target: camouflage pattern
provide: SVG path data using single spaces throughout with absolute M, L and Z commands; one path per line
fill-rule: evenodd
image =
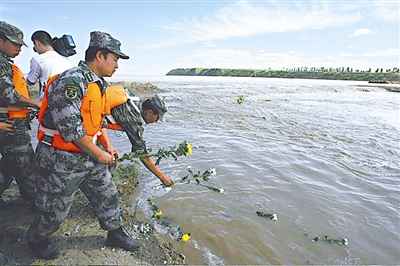
M 28 200 L 32 199 L 34 172 L 33 158 L 34 154 L 31 142 L 31 138 L 29 132 L 29 120 L 18 120 L 10 121 L 16 130 L 15 132 L 0 132 L 0 153 L 2 157 L 0 164 L 0 197 L 6 188 L 7 190 L 14 177 L 18 184 L 22 197 Z M 10 105 L 20 105 L 21 107 L 20 97 L 15 88 L 12 79 L 12 60 L 0 51 L 0 107 L 6 107 Z M 0 113 L 0 121 L 4 122 L 8 120 L 8 115 L 5 113 Z
M 0 21 L 0 34 L 4 35 L 7 39 L 14 43 L 27 46 L 23 40 L 23 32 L 18 28 L 14 26 L 3 21 Z
M 0 153 L 2 156 L 0 163 L 0 196 L 9 186 L 14 177 L 16 181 L 22 197 L 30 202 L 33 197 L 34 185 L 34 152 L 31 143 L 31 137 L 28 130 L 29 125 L 26 124 L 26 121 L 18 120 L 14 122 L 15 132 L 0 132 Z
M 72 141 L 80 139 L 86 134 L 81 118 L 81 102 L 83 97 L 86 93 L 88 82 L 97 82 L 104 93 L 108 85 L 104 80 L 91 71 L 85 62 L 81 61 L 77 67 L 68 70 L 61 74 L 59 78 L 53 83 L 51 85 L 49 89 L 48 106 L 47 119 L 47 127 L 57 129 L 66 141 Z
M 144 130 L 143 125 L 143 121 L 141 113 L 140 105 L 136 105 L 137 108 L 133 107 L 134 103 L 129 100 L 129 101 L 112 109 L 112 116 L 117 123 L 122 126 L 123 130 L 127 135 L 131 143 L 132 147 L 132 152 L 147 152 L 146 146 L 145 142 L 143 138 L 143 132 Z
M 121 42 L 114 38 L 109 34 L 104 32 L 96 31 L 94 31 L 90 33 L 90 40 L 89 47 L 94 47 L 103 48 L 108 50 L 114 53 L 123 59 L 129 59 L 129 57 L 120 50 Z
M 93 207 L 103 229 L 108 230 L 113 230 L 121 227 L 121 211 L 119 206 L 117 189 L 111 179 L 111 174 L 108 166 L 100 163 L 83 153 L 73 153 L 57 150 L 43 143 L 39 143 L 36 152 L 36 161 L 39 175 L 36 180 L 35 187 L 35 203 L 38 213 L 28 232 L 28 241 L 35 242 L 48 237 L 57 230 L 66 217 L 70 209 L 75 193 L 79 189 L 85 194 Z M 51 123 L 60 133 L 65 140 L 70 141 L 78 140 L 86 134 L 82 124 L 80 112 L 81 100 L 86 91 L 88 82 L 98 82 L 104 93 L 107 86 L 103 79 L 96 76 L 84 62 L 80 62 L 78 67 L 68 70 L 60 75 L 59 79 L 53 83 L 49 90 L 49 98 L 48 113 L 51 119 Z
M 76 192 L 79 188 L 88 199 L 100 223 L 100 226 L 105 230 L 113 230 L 121 227 L 121 211 L 119 205 L 117 189 L 111 179 L 111 174 L 107 165 L 101 164 L 88 157 L 88 155 L 71 153 L 63 151 L 57 150 L 43 143 L 39 143 L 36 152 L 36 160 L 39 166 L 38 169 L 39 176 L 37 177 L 35 186 L 36 190 L 35 204 L 38 214 L 27 233 L 28 241 L 35 242 L 47 238 L 58 229 L 65 219 L 69 212 Z
M 5 106 L 18 104 L 20 101 L 20 97 L 16 90 L 15 89 L 12 79 L 12 60 L 6 55 L 0 51 L 0 107 L 5 107 Z

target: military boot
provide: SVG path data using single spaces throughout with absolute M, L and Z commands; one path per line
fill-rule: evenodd
M 136 251 L 139 249 L 140 245 L 138 241 L 134 239 L 130 236 L 127 233 L 121 226 L 120 228 L 110 231 L 108 231 L 107 238 L 105 244 L 106 246 L 113 247 L 121 248 L 128 251 Z
M 56 259 L 59 255 L 59 251 L 57 247 L 48 240 L 50 239 L 43 239 L 43 240 L 32 242 L 28 242 L 29 246 L 33 253 L 35 257 L 47 260 Z

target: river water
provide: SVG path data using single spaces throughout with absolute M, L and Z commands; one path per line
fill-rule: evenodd
M 195 185 L 179 185 L 170 192 L 156 191 L 151 188 L 160 182 L 143 168 L 138 206 L 146 211 L 145 198 L 153 196 L 165 215 L 192 235 L 192 241 L 177 244 L 187 257 L 187 262 L 193 264 L 399 264 L 400 257 L 400 93 L 388 92 L 380 88 L 357 86 L 367 83 L 359 82 L 314 80 L 217 77 L 156 77 L 146 79 L 159 87 L 169 109 L 164 122 L 145 127 L 145 137 L 148 146 L 155 150 L 188 140 L 194 145 L 193 156 L 177 160 L 163 160 L 160 167 L 169 175 L 176 179 L 187 174 L 187 166 L 200 170 L 215 167 L 217 172 L 214 182 L 225 189 L 225 194 L 216 193 Z M 348 246 L 311 241 L 314 237 L 324 235 L 337 239 L 348 238 Z M 124 136 L 114 134 L 113 138 L 122 153 L 131 150 Z M 277 222 L 255 215 L 260 208 L 278 215 Z M 244 102 L 238 105 L 236 97 L 244 95 Z

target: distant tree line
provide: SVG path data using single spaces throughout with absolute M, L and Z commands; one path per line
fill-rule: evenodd
M 343 72 L 350 73 L 373 73 L 371 72 L 378 73 L 399 73 L 400 71 L 399 67 L 387 68 L 378 68 L 374 69 L 370 68 L 366 70 L 355 69 L 352 67 L 339 67 L 335 68 L 331 67 L 328 68 L 324 67 L 296 67 L 292 68 L 285 68 L 282 70 L 289 72 L 336 72 L 345 73 Z
M 400 81 L 400 70 L 398 67 L 390 68 L 380 68 L 374 69 L 370 68 L 367 70 L 354 69 L 350 67 L 328 68 L 322 67 L 317 68 L 315 67 L 296 67 L 292 68 L 285 68 L 281 70 L 274 70 L 270 68 L 264 70 L 256 69 L 236 69 L 214 68 L 180 68 L 174 69 L 168 72 L 167 75 L 201 76 L 221 76 L 244 77 L 257 77 L 280 78 L 293 78 L 316 79 L 352 80 L 369 81 Z

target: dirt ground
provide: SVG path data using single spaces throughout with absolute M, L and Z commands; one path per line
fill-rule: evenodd
M 83 194 L 78 194 L 75 199 L 74 204 L 67 219 L 59 230 L 53 236 L 53 240 L 60 249 L 61 255 L 58 259 L 48 261 L 36 259 L 32 256 L 25 239 L 25 233 L 33 218 L 33 212 L 29 205 L 20 198 L 17 186 L 13 184 L 2 196 L 0 203 L 0 265 L 27 265 L 31 264 L 38 265 L 87 265 L 91 264 L 102 265 L 118 265 L 177 264 L 185 264 L 185 256 L 176 251 L 174 242 L 164 240 L 155 233 L 151 225 L 144 221 L 139 221 L 133 214 L 133 210 L 128 205 L 133 196 L 132 192 L 137 185 L 137 177 L 121 178 L 119 172 L 115 180 L 120 192 L 121 204 L 124 210 L 124 223 L 131 235 L 140 241 L 141 247 L 138 252 L 129 252 L 118 249 L 112 249 L 104 246 L 106 232 L 101 229 Z

